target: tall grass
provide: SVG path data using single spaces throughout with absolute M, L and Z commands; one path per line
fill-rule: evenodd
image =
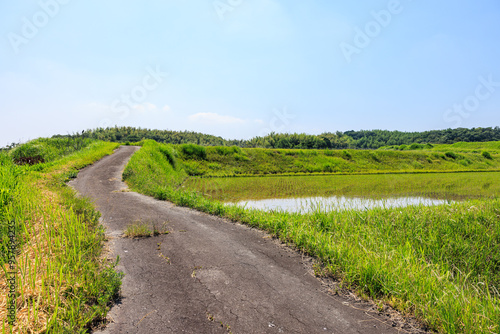
M 187 174 L 180 168 L 174 169 L 161 154 L 155 154 L 161 145 L 147 140 L 142 149 L 133 156 L 127 168 L 131 171 L 124 179 L 135 190 L 162 199 L 241 222 L 266 230 L 279 238 L 320 259 L 333 276 L 341 278 L 344 284 L 368 296 L 382 300 L 403 312 L 415 315 L 431 328 L 443 333 L 498 333 L 500 321 L 500 297 L 498 291 L 500 284 L 500 221 L 500 198 L 476 200 L 436 207 L 414 206 L 390 209 L 373 209 L 364 211 L 348 210 L 337 212 L 326 212 L 318 211 L 304 214 L 281 212 L 268 212 L 224 204 L 191 191 L 186 191 L 178 187 Z
M 11 155 L 14 161 L 18 163 L 28 163 L 28 161 L 39 162 L 48 162 L 53 161 L 59 158 L 80 150 L 90 145 L 93 141 L 92 139 L 80 137 L 68 137 L 66 138 L 41 138 L 27 142 L 18 146 L 12 150 Z
M 11 156 L 2 155 L 0 170 L 0 187 L 7 190 L 8 196 L 4 196 L 0 210 L 2 232 L 8 222 L 15 222 L 17 239 L 16 265 L 17 277 L 16 301 L 17 313 L 15 326 L 10 326 L 7 322 L 5 306 L 7 302 L 7 264 L 4 250 L 0 259 L 0 264 L 3 269 L 0 273 L 0 306 L 0 326 L 2 333 L 89 333 L 90 327 L 105 318 L 109 305 L 120 287 L 120 275 L 113 269 L 114 265 L 102 257 L 102 249 L 105 236 L 103 228 L 98 221 L 99 215 L 88 200 L 78 198 L 73 190 L 65 185 L 69 177 L 76 175 L 77 170 L 111 153 L 117 145 L 103 142 L 91 142 L 81 147 L 64 150 L 59 146 L 58 153 L 44 163 L 31 166 L 17 166 L 12 163 Z M 38 140 L 36 145 L 41 145 L 40 151 L 52 151 L 52 140 Z

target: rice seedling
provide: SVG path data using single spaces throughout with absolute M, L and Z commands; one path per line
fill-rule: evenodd
M 338 196 L 372 198 L 378 199 L 396 197 L 424 197 L 447 200 L 460 200 L 464 199 L 496 197 L 500 193 L 499 172 L 479 172 L 475 173 L 387 174 L 362 175 L 294 176 L 249 177 L 229 178 L 189 178 L 182 184 L 185 189 L 202 193 L 211 198 L 223 201 L 236 202 L 247 200 L 255 200 L 281 198 L 297 198 L 321 196 L 326 197 Z

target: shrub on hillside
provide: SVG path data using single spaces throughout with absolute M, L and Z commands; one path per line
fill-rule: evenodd
M 160 145 L 159 147 L 159 151 L 162 153 L 172 166 L 175 169 L 177 166 L 177 152 L 171 147 L 164 145 Z
M 351 160 L 352 158 L 352 156 L 350 152 L 346 150 L 343 150 L 342 154 L 344 159 Z
M 491 155 L 488 151 L 484 151 L 481 153 L 484 158 L 491 160 L 493 159 Z
M 236 146 L 230 146 L 232 147 L 224 146 L 219 146 L 215 148 L 216 152 L 220 155 L 226 155 L 237 154 L 241 154 L 242 152 L 241 148 Z
M 425 146 L 417 143 L 414 143 L 410 145 L 409 149 L 412 150 L 423 149 L 424 147 Z
M 379 162 L 380 162 L 380 159 L 378 155 L 374 152 L 370 152 L 370 156 L 374 161 Z
M 459 156 L 455 153 L 450 151 L 446 152 L 445 151 L 445 156 L 449 158 L 455 159 Z
M 32 165 L 45 162 L 46 159 L 49 153 L 45 148 L 40 145 L 30 143 L 26 143 L 17 147 L 12 153 L 12 158 L 14 163 L 22 165 L 27 164 Z
M 193 144 L 185 144 L 181 145 L 181 152 L 187 157 L 193 159 L 200 159 L 205 160 L 207 155 L 205 147 Z

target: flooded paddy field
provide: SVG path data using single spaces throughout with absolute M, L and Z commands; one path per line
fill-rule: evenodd
M 351 209 L 368 209 L 376 207 L 387 208 L 414 205 L 439 205 L 468 199 L 489 198 L 496 197 L 500 192 L 500 172 L 479 172 L 475 173 L 384 174 L 380 175 L 337 175 L 315 176 L 282 176 L 260 177 L 218 178 L 192 178 L 186 182 L 185 187 L 202 193 L 207 197 L 229 203 L 237 203 L 252 208 L 271 210 L 283 210 L 291 212 L 303 212 L 319 210 L 324 211 Z

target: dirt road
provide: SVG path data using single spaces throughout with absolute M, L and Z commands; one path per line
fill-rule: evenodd
M 110 236 L 110 247 L 112 254 L 120 257 L 119 269 L 125 273 L 122 289 L 123 298 L 110 312 L 110 323 L 102 333 L 343 333 L 398 333 L 389 323 L 383 323 L 376 315 L 368 314 L 346 299 L 326 293 L 326 287 L 311 273 L 310 260 L 298 253 L 280 245 L 263 232 L 185 208 L 177 207 L 168 202 L 160 201 L 132 192 L 127 192 L 125 184 L 121 182 L 121 173 L 129 158 L 139 148 L 126 146 L 120 148 L 113 154 L 81 171 L 71 185 L 83 195 L 91 197 L 102 214 L 102 221 Z M 138 240 L 123 238 L 122 233 L 128 224 L 138 220 L 150 224 L 168 222 L 169 234 Z

